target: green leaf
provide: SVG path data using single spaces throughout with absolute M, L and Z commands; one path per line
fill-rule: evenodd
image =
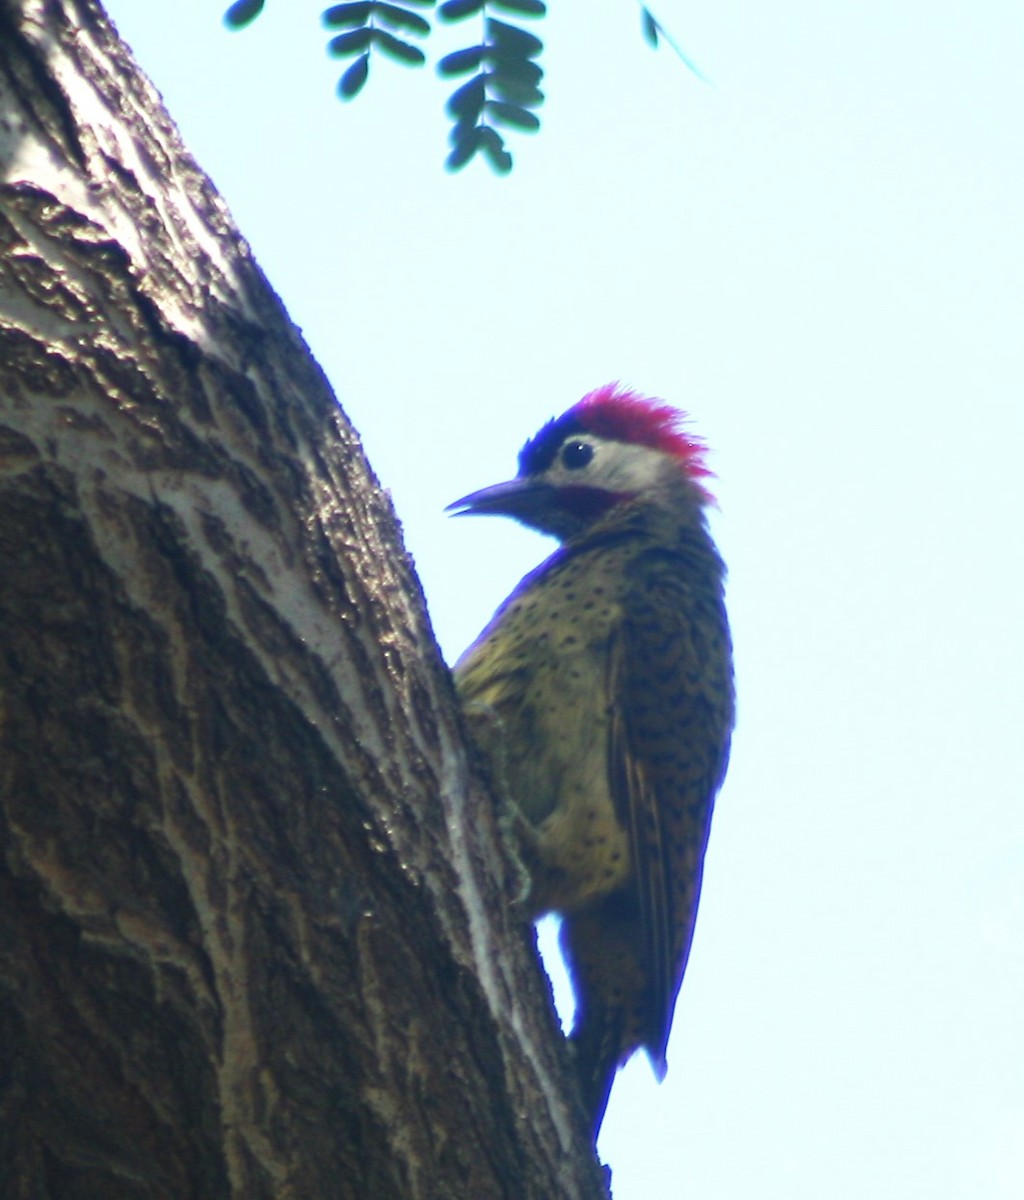
M 341 57 L 362 52 L 368 49 L 375 31 L 367 27 L 364 27 L 340 34 L 330 39 L 327 47 L 329 54 L 335 57 Z
M 455 121 L 449 132 L 449 141 L 454 148 L 469 138 L 475 137 L 475 131 L 478 126 L 477 119 L 479 115 L 468 114 L 466 118 Z
M 374 28 L 370 30 L 373 46 L 388 56 L 408 65 L 421 66 L 426 60 L 424 52 L 419 48 L 401 40 L 385 30 L 378 28 Z
M 484 107 L 485 115 L 492 117 L 497 123 L 526 132 L 536 132 L 540 126 L 540 120 L 532 113 L 517 105 L 488 99 Z
M 362 89 L 368 79 L 369 59 L 369 54 L 365 53 L 348 67 L 339 80 L 338 91 L 341 98 L 347 100 L 354 98 Z
M 414 32 L 422 36 L 429 35 L 431 26 L 428 21 L 418 14 L 389 3 L 374 2 L 372 6 L 375 18 L 379 14 L 391 27 L 404 29 Z
M 497 47 L 523 58 L 534 58 L 543 51 L 543 42 L 533 35 L 514 26 L 509 25 L 494 18 L 487 18 L 485 28 L 487 41 Z
M 437 11 L 439 16 L 445 21 L 455 21 L 477 13 L 484 8 L 486 0 L 446 0 Z
M 324 11 L 322 15 L 322 23 L 329 28 L 365 26 L 369 18 L 371 3 L 367 2 L 337 4 Z
M 491 74 L 486 76 L 486 89 L 500 100 L 508 102 L 524 108 L 535 108 L 543 104 L 545 98 L 543 92 L 529 84 L 525 84 L 500 74 Z
M 492 50 L 485 55 L 484 61 L 492 68 L 492 73 L 505 79 L 534 87 L 540 82 L 544 74 L 543 68 L 533 61 Z
M 512 168 L 513 162 L 512 157 L 504 147 L 504 142 L 500 134 L 490 126 L 473 126 L 465 129 L 465 133 L 455 144 L 446 161 L 446 167 L 450 170 L 457 170 L 464 166 L 476 153 L 482 152 L 496 172 L 506 175 Z
M 231 29 L 241 29 L 257 17 L 263 9 L 265 0 L 235 0 L 226 11 L 223 18 L 225 24 Z
M 446 112 L 453 118 L 460 122 L 468 122 L 475 124 L 486 101 L 485 79 L 484 75 L 478 75 L 458 88 L 450 97 L 446 104 Z
M 658 22 L 647 8 L 641 8 L 642 31 L 644 38 L 652 48 L 657 49 L 659 44 L 659 31 L 660 27 Z
M 453 52 L 443 57 L 437 64 L 438 73 L 443 77 L 451 77 L 477 69 L 487 54 L 487 47 L 483 45 L 478 45 Z
M 542 0 L 488 0 L 489 7 L 501 11 L 513 12 L 526 16 L 535 16 L 540 17 L 545 15 L 547 10 L 546 5 Z
M 478 151 L 482 151 L 489 160 L 493 169 L 500 174 L 506 174 L 511 171 L 513 163 L 512 157 L 504 147 L 504 142 L 500 134 L 492 127 L 480 127 Z
M 470 135 L 463 138 L 456 143 L 447 158 L 445 164 L 448 170 L 453 171 L 461 169 L 474 155 L 478 149 L 479 143 L 475 136 Z

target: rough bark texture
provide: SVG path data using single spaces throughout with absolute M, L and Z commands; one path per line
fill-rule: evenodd
M 526 927 L 506 898 L 514 889 L 488 801 L 467 770 L 453 698 L 392 513 L 334 399 L 209 183 L 182 149 L 173 126 L 94 3 L 0 0 L 0 1181 L 3 1197 L 300 1197 L 595 1197 L 606 1191 L 567 1085 L 563 1048 Z

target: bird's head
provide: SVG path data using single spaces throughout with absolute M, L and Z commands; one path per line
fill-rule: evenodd
M 670 498 L 699 507 L 713 500 L 703 482 L 712 474 L 705 464 L 703 441 L 684 431 L 685 414 L 658 400 L 644 397 L 614 383 L 591 392 L 557 419 L 551 420 L 525 444 L 519 455 L 517 477 L 467 495 L 448 507 L 459 515 L 494 514 L 511 516 L 527 525 L 564 540 L 582 532 L 616 508 L 642 498 Z

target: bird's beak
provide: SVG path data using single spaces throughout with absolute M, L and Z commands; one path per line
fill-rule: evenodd
M 480 490 L 463 497 L 446 507 L 445 511 L 457 515 L 504 515 L 529 522 L 532 517 L 550 504 L 553 487 L 528 479 L 516 478 Z

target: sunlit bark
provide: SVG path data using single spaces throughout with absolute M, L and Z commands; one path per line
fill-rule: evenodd
M 528 933 L 507 897 L 515 891 L 489 803 L 467 766 L 451 688 L 391 512 L 334 397 L 209 184 L 96 4 L 0 0 L 0 1166 L 4 1197 L 596 1197 L 605 1189 L 567 1085 L 563 1049 Z

